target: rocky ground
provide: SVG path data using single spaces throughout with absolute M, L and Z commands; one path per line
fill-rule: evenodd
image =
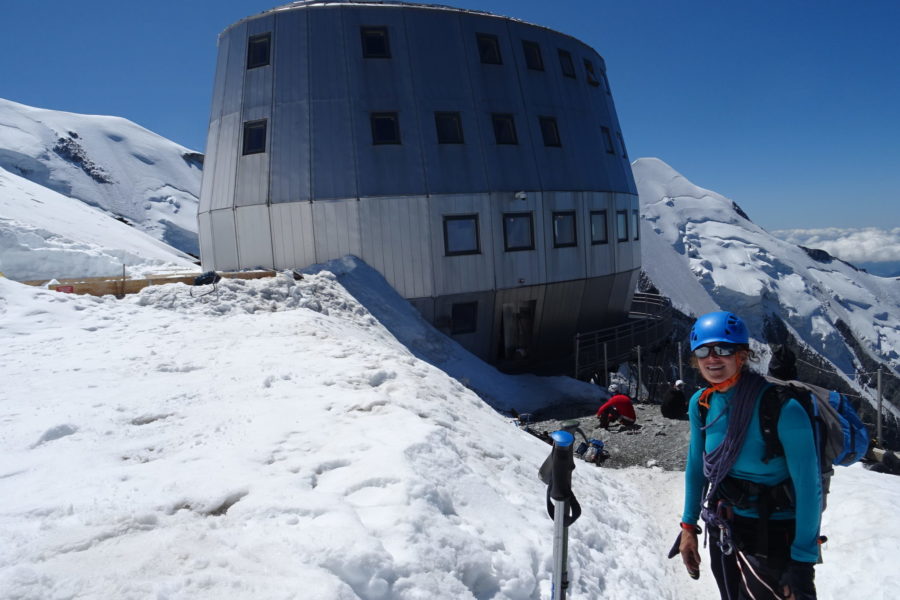
M 539 416 L 527 426 L 537 434 L 549 433 L 563 428 L 563 423 L 571 420 L 578 421 L 579 426 L 588 439 L 593 438 L 603 441 L 610 457 L 602 463 L 602 468 L 621 468 L 633 466 L 656 467 L 676 471 L 684 469 L 689 440 L 689 422 L 663 418 L 658 404 L 635 403 L 637 429 L 627 431 L 616 424 L 606 430 L 599 428 L 599 421 L 589 407 L 571 407 L 567 414 L 548 414 Z M 580 435 L 576 434 L 576 446 L 582 441 Z

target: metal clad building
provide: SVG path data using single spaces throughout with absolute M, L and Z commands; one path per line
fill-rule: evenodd
M 578 40 L 543 27 L 481 12 L 412 3 L 310 0 L 286 5 L 236 23 L 220 35 L 199 218 L 203 269 L 296 268 L 353 253 L 375 268 L 432 323 L 484 358 L 503 365 L 568 351 L 574 333 L 613 324 L 626 316 L 640 268 L 638 198 L 601 55 Z

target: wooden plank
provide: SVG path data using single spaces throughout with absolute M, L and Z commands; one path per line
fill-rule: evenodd
M 56 284 L 49 286 L 49 289 L 66 293 L 85 294 L 98 296 L 113 295 L 120 298 L 128 294 L 134 294 L 151 285 L 162 285 L 172 283 L 183 283 L 187 285 L 192 285 L 194 281 L 201 273 L 189 274 L 164 274 L 150 278 L 138 279 L 128 279 L 109 277 L 102 277 L 63 279 L 57 280 Z M 275 276 L 276 271 L 242 271 L 240 272 L 224 272 L 218 273 L 224 278 L 251 280 Z M 49 281 L 25 281 L 20 283 L 40 287 L 45 286 Z

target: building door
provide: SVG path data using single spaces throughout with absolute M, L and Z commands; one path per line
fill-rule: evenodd
M 536 306 L 536 299 L 521 302 L 507 303 L 502 304 L 499 358 L 500 360 L 513 361 L 527 359 L 532 352 L 531 346 L 533 337 L 534 321 Z

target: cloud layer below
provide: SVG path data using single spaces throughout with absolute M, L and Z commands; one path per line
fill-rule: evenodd
M 772 231 L 772 234 L 790 243 L 824 250 L 836 257 L 855 264 L 862 263 L 883 263 L 900 261 L 900 227 L 889 229 L 869 228 L 858 228 L 788 229 Z

